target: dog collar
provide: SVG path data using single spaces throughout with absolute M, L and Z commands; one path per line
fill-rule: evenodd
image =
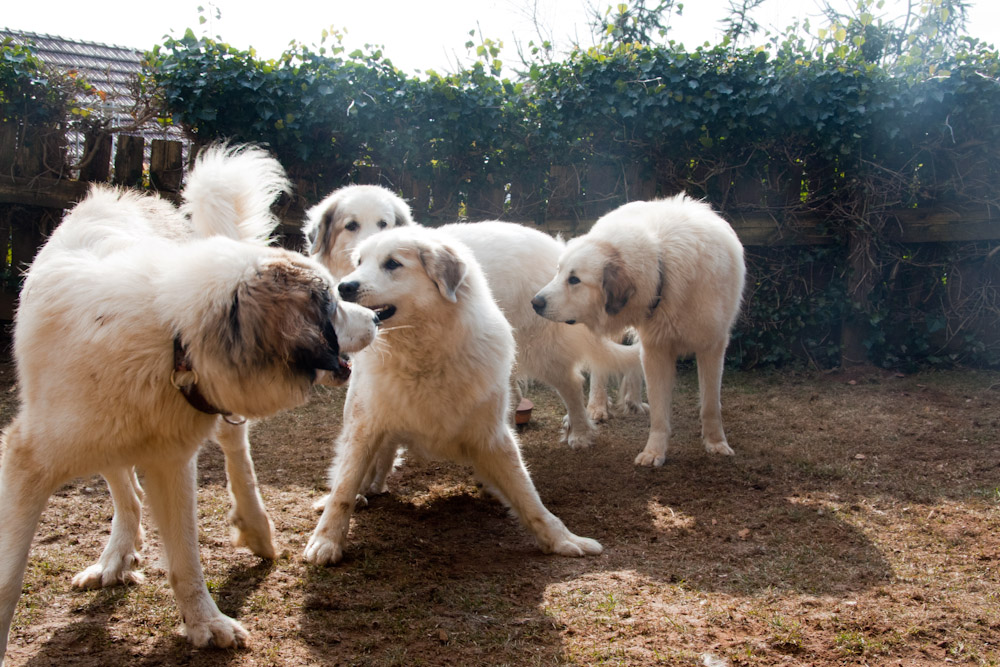
M 184 345 L 179 336 L 175 336 L 173 344 L 174 348 L 174 367 L 170 377 L 171 384 L 179 390 L 191 407 L 203 413 L 211 415 L 220 415 L 228 424 L 239 425 L 246 422 L 246 418 L 241 416 L 233 416 L 233 413 L 221 410 L 207 400 L 198 387 L 198 374 L 193 368 Z
M 658 268 L 659 276 L 657 289 L 655 298 L 650 302 L 648 309 L 648 318 L 652 317 L 656 309 L 660 304 L 662 300 L 662 293 L 665 282 L 665 269 L 663 259 L 659 257 Z

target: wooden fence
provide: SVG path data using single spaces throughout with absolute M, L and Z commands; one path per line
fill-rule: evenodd
M 0 320 L 11 320 L 22 272 L 65 211 L 85 195 L 91 182 L 102 182 L 142 189 L 176 200 L 183 183 L 185 152 L 180 142 L 154 139 L 148 149 L 142 137 L 118 136 L 113 144 L 110 135 L 86 138 L 88 159 L 74 175 L 66 170 L 65 141 L 55 130 L 28 140 L 13 126 L 0 124 L 0 235 L 9 240 L 0 295 Z M 555 165 L 548 171 L 544 188 L 532 188 L 529 194 L 512 184 L 422 182 L 404 177 L 391 185 L 412 204 L 417 221 L 432 225 L 450 222 L 463 215 L 472 220 L 499 218 L 519 221 L 565 237 L 585 233 L 596 218 L 626 201 L 653 197 L 658 184 L 616 167 L 591 167 L 581 174 L 581 168 Z M 890 239 L 904 243 L 928 243 L 1000 240 L 1000 217 L 997 210 L 984 206 L 903 209 L 890 214 L 886 230 Z M 737 206 L 725 213 L 746 247 L 765 247 L 826 244 L 834 241 L 824 233 L 824 220 L 796 213 L 793 206 L 744 212 Z M 314 191 L 315 185 L 297 182 L 294 195 L 281 201 L 277 212 L 282 222 L 279 232 L 284 246 L 301 248 L 300 228 L 305 209 L 327 193 Z M 845 360 L 863 360 L 863 332 L 846 320 L 841 334 Z M 377 184 L 386 178 L 375 168 L 360 168 L 354 180 Z M 866 254 L 849 247 L 847 255 L 864 264 Z M 851 265 L 855 273 L 863 276 L 867 267 Z

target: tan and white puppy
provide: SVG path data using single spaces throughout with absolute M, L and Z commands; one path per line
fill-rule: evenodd
M 375 233 L 394 227 L 414 224 L 409 206 L 398 196 L 386 188 L 374 185 L 349 185 L 336 190 L 306 212 L 306 219 L 303 229 L 309 244 L 309 254 L 323 263 L 337 280 L 353 270 L 352 255 L 353 251 L 361 241 Z
M 494 297 L 513 327 L 517 346 L 516 372 L 519 378 L 540 380 L 557 390 L 567 409 L 562 439 L 573 448 L 588 447 L 594 442 L 595 432 L 593 422 L 608 419 L 607 373 L 627 374 L 618 398 L 621 411 L 637 411 L 646 408 L 641 400 L 642 376 L 638 346 L 620 345 L 588 330 L 538 318 L 531 309 L 530 299 L 551 278 L 563 247 L 562 242 L 542 232 L 520 224 L 496 221 L 446 225 L 440 228 L 470 248 L 485 273 Z M 352 272 L 351 250 L 369 236 L 393 227 L 414 224 L 407 203 L 386 188 L 368 185 L 354 185 L 339 189 L 308 211 L 304 230 L 310 241 L 310 254 L 328 267 L 336 277 Z M 581 369 L 586 364 L 592 371 L 589 404 L 584 403 Z
M 743 248 L 734 230 L 705 203 L 680 195 L 668 199 L 629 203 L 601 217 L 586 235 L 570 240 L 559 261 L 556 276 L 531 299 L 535 312 L 548 319 L 569 324 L 581 323 L 597 333 L 611 335 L 633 326 L 639 333 L 651 415 L 651 428 L 646 446 L 636 459 L 636 465 L 659 466 L 664 463 L 671 431 L 669 414 L 678 356 L 692 354 L 696 355 L 701 403 L 702 438 L 707 452 L 733 455 L 724 433 L 721 411 L 721 383 L 725 351 L 733 324 L 740 309 L 745 277 Z
M 371 236 L 356 249 L 356 270 L 344 277 L 338 287 L 341 297 L 378 311 L 382 328 L 378 344 L 357 354 L 344 408 L 344 421 L 330 474 L 331 490 L 323 514 L 305 550 L 305 560 L 317 564 L 336 563 L 341 559 L 356 498 L 366 475 L 380 458 L 392 457 L 401 443 L 414 455 L 471 465 L 478 478 L 517 514 L 544 552 L 570 556 L 600 554 L 600 543 L 573 534 L 543 506 L 525 467 L 508 416 L 510 393 L 509 378 L 516 351 L 511 327 L 493 299 L 483 273 L 470 250 L 440 231 L 407 225 Z
M 185 189 L 185 214 L 164 200 L 97 185 L 63 220 L 36 257 L 27 275 L 16 316 L 14 340 L 21 408 L 5 432 L 6 448 L 0 471 L 0 662 L 5 654 L 10 623 L 19 596 L 32 537 L 49 495 L 68 479 L 101 472 L 110 481 L 117 510 L 125 506 L 101 562 L 79 576 L 89 584 L 126 574 L 138 540 L 138 485 L 131 466 L 144 470 L 147 498 L 160 531 L 169 578 L 188 638 L 196 645 L 241 646 L 248 635 L 239 623 L 221 613 L 207 591 L 199 559 L 195 499 L 197 450 L 217 429 L 234 428 L 219 422 L 263 417 L 305 402 L 320 371 L 343 383 L 351 373 L 341 354 L 360 350 L 375 338 L 374 313 L 357 305 L 338 302 L 328 270 L 300 254 L 266 245 L 275 223 L 268 207 L 288 183 L 279 164 L 259 148 L 219 146 L 202 153 Z M 239 484 L 259 502 L 245 438 L 222 436 L 235 450 Z

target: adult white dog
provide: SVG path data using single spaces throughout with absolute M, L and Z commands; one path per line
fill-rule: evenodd
M 621 410 L 642 410 L 641 391 L 642 377 L 638 346 L 619 345 L 586 329 L 545 320 L 536 316 L 530 306 L 530 299 L 551 277 L 563 248 L 563 243 L 540 231 L 518 224 L 496 221 L 446 225 L 438 228 L 470 247 L 486 276 L 494 297 L 514 329 L 517 346 L 516 377 L 537 379 L 553 387 L 563 400 L 567 410 L 562 439 L 574 448 L 589 447 L 593 442 L 595 433 L 592 421 L 602 421 L 608 419 L 607 373 L 627 374 L 618 397 Z M 308 211 L 304 230 L 310 240 L 311 254 L 326 265 L 334 276 L 344 276 L 352 271 L 351 252 L 359 243 L 373 234 L 395 227 L 414 224 L 409 208 L 403 200 L 386 188 L 370 185 L 353 185 L 339 189 Z M 592 371 L 589 404 L 584 404 L 582 368 L 585 363 Z
M 260 149 L 215 147 L 204 152 L 190 177 L 183 212 L 158 198 L 97 186 L 65 218 L 33 261 L 23 288 L 13 337 L 22 408 L 5 433 L 6 447 L 0 473 L 0 657 L 1 663 L 34 532 L 49 495 L 68 479 L 100 472 L 110 481 L 116 508 L 130 509 L 116 520 L 105 563 L 79 576 L 94 581 L 126 572 L 138 537 L 138 489 L 131 466 L 142 467 L 152 513 L 159 526 L 169 578 L 188 638 L 196 645 L 242 645 L 248 635 L 238 622 L 222 614 L 208 593 L 199 560 L 195 499 L 197 448 L 226 420 L 261 417 L 304 403 L 320 371 L 343 383 L 351 373 L 342 356 L 370 344 L 375 334 L 374 313 L 357 305 L 338 302 L 328 270 L 310 258 L 265 244 L 275 224 L 269 204 L 288 185 L 280 165 Z M 257 498 L 251 461 L 239 433 L 223 432 L 222 441 L 231 444 L 244 468 L 237 484 L 253 484 L 252 495 Z
M 514 357 L 514 341 L 511 328 L 491 296 L 485 277 L 470 250 L 442 232 L 417 226 L 405 226 L 368 237 L 357 249 L 357 269 L 343 278 L 338 287 L 341 297 L 378 311 L 383 327 L 379 343 L 355 356 L 355 372 L 347 391 L 342 432 L 337 440 L 335 458 L 330 474 L 331 488 L 323 513 L 305 551 L 305 560 L 317 564 L 335 563 L 341 559 L 357 494 L 379 458 L 391 458 L 400 443 L 419 456 L 470 464 L 478 478 L 514 511 L 544 551 L 569 556 L 597 554 L 603 550 L 597 541 L 574 535 L 543 506 L 521 458 L 519 447 L 508 418 L 510 392 L 509 378 Z
M 550 320 L 571 324 L 580 322 L 597 333 L 612 335 L 630 326 L 639 331 L 652 423 L 646 446 L 634 461 L 640 465 L 661 466 L 665 460 L 670 434 L 670 406 L 678 355 L 694 354 L 697 360 L 703 442 L 707 452 L 732 455 L 724 433 L 721 411 L 721 382 L 725 352 L 731 328 L 739 312 L 745 277 L 743 248 L 734 230 L 706 204 L 681 195 L 664 200 L 628 203 L 600 218 L 586 235 L 569 241 L 551 281 L 531 300 L 535 312 Z

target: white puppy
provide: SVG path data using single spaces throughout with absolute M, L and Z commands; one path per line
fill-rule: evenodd
M 486 281 L 472 253 L 450 237 L 432 229 L 406 225 L 371 237 L 357 247 L 357 269 L 338 284 L 341 297 L 375 309 L 382 323 L 381 343 L 358 354 L 344 409 L 344 421 L 330 475 L 331 489 L 323 514 L 305 550 L 305 560 L 318 564 L 333 564 L 341 559 L 357 494 L 367 473 L 380 457 L 391 457 L 400 443 L 421 456 L 470 464 L 481 481 L 514 511 L 544 551 L 573 557 L 602 552 L 598 542 L 574 535 L 543 506 L 522 461 L 518 444 L 507 417 L 510 397 L 509 378 L 514 357 L 514 341 L 510 326 L 493 300 Z
M 651 414 L 651 428 L 646 446 L 636 459 L 636 464 L 659 466 L 665 461 L 670 433 L 670 405 L 678 355 L 696 355 L 701 405 L 702 437 L 707 452 L 732 455 L 723 430 L 720 395 L 725 349 L 741 303 L 745 274 L 742 245 L 733 229 L 706 204 L 681 195 L 669 199 L 627 204 L 600 218 L 586 235 L 570 241 L 561 257 L 556 275 L 531 301 L 536 312 L 549 320 L 571 324 L 579 322 L 598 333 L 613 335 L 627 327 L 635 327 L 639 332 Z
M 642 410 L 641 391 L 642 377 L 638 346 L 619 345 L 586 329 L 573 327 L 539 318 L 531 310 L 530 299 L 551 277 L 563 248 L 563 243 L 540 231 L 518 224 L 495 221 L 446 225 L 440 228 L 469 247 L 484 271 L 495 299 L 513 327 L 517 346 L 516 377 L 540 380 L 557 390 L 567 409 L 562 440 L 574 448 L 591 446 L 594 438 L 593 420 L 605 420 L 608 416 L 608 401 L 604 376 L 608 372 L 628 374 L 618 398 L 622 410 Z M 385 188 L 368 185 L 355 185 L 339 189 L 308 211 L 305 231 L 310 241 L 312 255 L 327 266 L 335 276 L 343 276 L 352 271 L 351 250 L 372 234 L 394 227 L 414 224 L 409 209 L 403 200 Z M 585 363 L 592 371 L 589 405 L 584 403 L 581 367 Z
M 338 303 L 328 271 L 314 260 L 265 244 L 275 224 L 268 205 L 288 185 L 279 164 L 259 149 L 214 147 L 202 154 L 185 191 L 187 217 L 163 199 L 97 186 L 68 214 L 37 255 L 26 277 L 13 334 L 22 408 L 5 433 L 6 449 L 0 474 L 0 656 L 1 662 L 33 535 L 49 495 L 68 479 L 100 472 L 110 481 L 116 503 L 132 509 L 120 517 L 113 557 L 127 559 L 138 539 L 138 488 L 131 466 L 143 468 L 151 510 L 160 530 L 169 578 L 188 638 L 196 645 L 243 645 L 247 635 L 239 623 L 221 613 L 207 591 L 199 559 L 195 505 L 196 451 L 224 419 L 260 418 L 305 402 L 320 370 L 344 383 L 350 372 L 341 355 L 361 349 L 375 337 L 374 313 L 354 304 Z M 250 463 L 243 438 L 230 439 L 243 463 Z M 252 465 L 240 483 L 253 481 Z M 103 577 L 101 571 L 81 577 Z

